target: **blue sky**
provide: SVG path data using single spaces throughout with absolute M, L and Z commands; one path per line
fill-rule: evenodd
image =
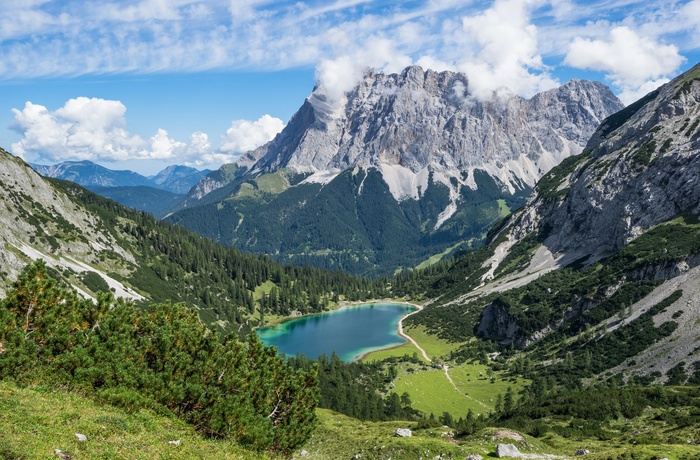
M 485 1 L 430 0 L 402 2 L 378 0 L 284 1 L 258 0 L 14 0 L 0 10 L 0 146 L 32 162 L 49 163 L 85 158 L 116 169 L 125 168 L 151 175 L 170 163 L 215 168 L 274 137 L 317 84 L 331 99 L 342 103 L 343 94 L 357 83 L 367 66 L 392 73 L 414 63 L 435 70 L 452 70 L 466 73 L 471 94 L 480 99 L 511 92 L 527 97 L 576 77 L 603 81 L 628 103 L 700 61 L 700 0 L 590 0 L 507 0 Z

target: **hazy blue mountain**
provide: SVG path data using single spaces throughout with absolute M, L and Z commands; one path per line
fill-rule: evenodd
M 175 165 L 169 166 L 153 176 L 147 177 L 132 171 L 124 170 L 113 170 L 89 161 L 69 161 L 54 165 L 31 165 L 35 170 L 44 176 L 71 181 L 88 188 L 96 193 L 138 210 L 149 212 L 160 218 L 175 208 L 187 192 L 211 171 L 207 170 L 198 170 L 187 166 Z
M 182 199 L 184 195 L 147 186 L 101 187 L 103 186 L 89 186 L 88 189 L 96 193 L 133 209 L 149 212 L 159 219 L 168 214 Z

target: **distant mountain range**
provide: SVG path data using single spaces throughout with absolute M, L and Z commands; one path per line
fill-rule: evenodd
M 579 153 L 602 120 L 624 106 L 603 84 L 576 80 L 527 100 L 516 96 L 482 102 L 469 95 L 469 83 L 465 75 L 452 72 L 436 72 L 413 66 L 396 75 L 371 72 L 341 102 L 329 101 L 319 89 L 313 92 L 279 135 L 270 142 L 203 178 L 181 203 L 181 210 L 173 212 L 167 219 L 225 244 L 269 255 L 280 260 L 369 274 L 387 274 L 403 269 L 409 269 L 456 250 L 479 246 L 489 227 L 513 210 L 522 206 L 537 180 L 565 158 Z
M 112 170 L 90 161 L 69 161 L 53 165 L 32 164 L 33 168 L 42 176 L 72 181 L 106 197 L 138 210 L 148 211 L 158 217 L 162 217 L 174 208 L 178 207 L 179 202 L 189 190 L 211 171 L 207 170 L 198 170 L 187 166 L 175 165 L 169 166 L 153 176 L 145 176 L 129 170 Z
M 147 186 L 177 194 L 185 194 L 206 175 L 212 171 L 208 170 L 198 170 L 187 166 L 175 165 L 169 166 L 153 176 L 145 176 L 129 170 L 112 170 L 85 159 L 84 161 L 69 161 L 53 165 L 43 165 L 35 164 L 31 165 L 37 172 L 44 176 L 72 181 L 86 187 L 122 187 Z

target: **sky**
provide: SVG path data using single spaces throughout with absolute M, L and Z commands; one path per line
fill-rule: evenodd
M 32 163 L 50 164 L 71 160 L 90 160 L 113 169 L 130 169 L 150 176 L 171 163 L 213 169 L 274 138 L 315 87 L 340 105 L 346 92 L 359 82 L 367 68 L 396 73 L 409 65 L 466 73 L 470 96 L 481 99 L 510 94 L 528 97 L 574 78 L 597 80 L 607 84 L 628 104 L 700 62 L 700 0 L 497 0 L 493 1 L 439 0 L 390 1 L 377 0 L 6 0 L 0 10 L 0 146 Z

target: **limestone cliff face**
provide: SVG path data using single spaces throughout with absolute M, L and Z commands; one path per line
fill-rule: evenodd
M 587 156 L 583 157 L 574 170 L 546 192 L 541 186 L 510 231 L 517 236 L 525 235 L 536 227 L 551 229 L 545 244 L 552 252 L 561 252 L 597 258 L 620 248 L 650 228 L 683 213 L 700 214 L 700 187 L 698 182 L 700 175 L 700 65 L 667 84 L 601 125 L 587 146 Z
M 509 98 L 483 102 L 469 96 L 469 83 L 465 75 L 452 72 L 436 72 L 413 66 L 398 74 L 386 74 L 369 71 L 359 85 L 337 106 L 331 105 L 317 88 L 287 126 L 273 141 L 244 156 L 239 163 L 257 173 L 286 167 L 296 171 L 310 173 L 345 170 L 356 166 L 379 168 L 397 200 L 417 196 L 426 170 L 432 172 L 435 179 L 450 186 L 450 182 L 475 188 L 474 169 L 483 169 L 510 189 L 525 184 L 532 186 L 545 173 L 564 158 L 579 153 L 602 120 L 624 107 L 606 86 L 594 82 L 574 80 L 556 89 L 541 93 L 528 100 L 515 96 Z

